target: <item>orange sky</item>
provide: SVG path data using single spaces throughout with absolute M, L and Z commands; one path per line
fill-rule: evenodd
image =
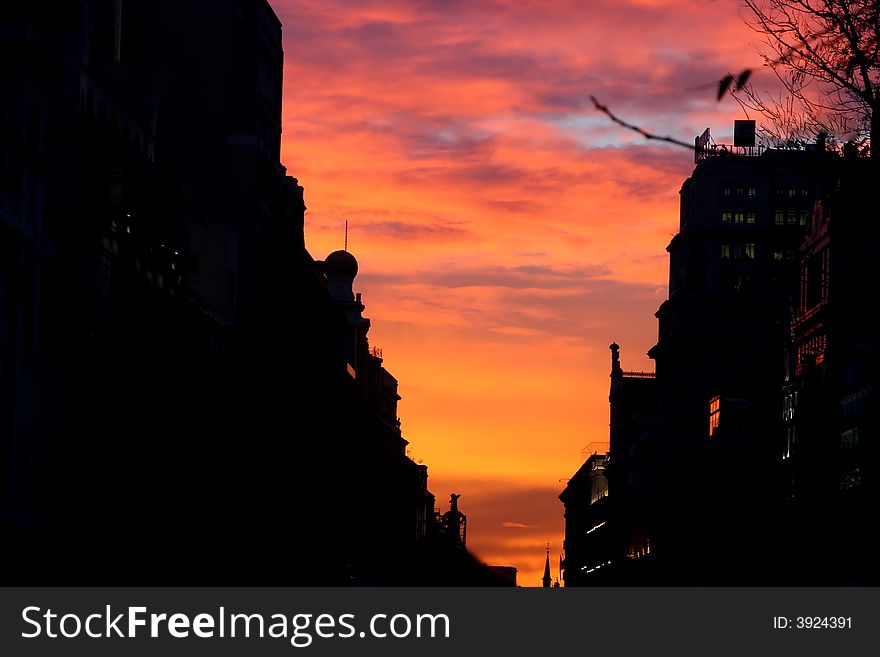
M 585 445 L 607 440 L 609 342 L 621 343 L 624 369 L 654 369 L 645 354 L 657 335 L 653 314 L 666 295 L 668 240 L 677 231 L 678 189 L 692 168 L 692 155 L 617 128 L 589 105 L 591 93 L 622 115 L 651 130 L 689 140 L 709 125 L 717 139 L 729 135 L 740 108 L 730 99 L 716 104 L 713 85 L 728 72 L 759 65 L 755 35 L 741 23 L 737 0 L 420 0 L 271 0 L 284 25 L 285 70 L 282 162 L 306 189 L 306 247 L 319 259 L 342 246 L 344 220 L 350 220 L 350 248 L 361 264 L 355 288 L 362 292 L 372 324 L 370 343 L 383 348 L 386 366 L 400 380 L 402 427 L 413 458 L 429 464 L 429 486 L 443 505 L 457 491 L 469 520 L 468 546 L 487 562 L 517 566 L 520 585 L 539 585 L 546 541 L 552 544 L 554 571 L 562 541 L 562 506 L 556 496 L 581 462 Z

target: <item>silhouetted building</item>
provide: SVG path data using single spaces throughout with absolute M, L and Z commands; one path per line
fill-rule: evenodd
M 509 586 L 513 587 L 517 587 L 517 568 L 510 566 L 497 566 L 489 565 L 488 570 L 499 578 Z
M 564 507 L 565 527 L 563 573 L 564 586 L 576 586 L 585 584 L 590 577 L 605 568 L 615 555 L 608 511 L 608 481 L 605 475 L 607 454 L 592 454 L 570 479 L 559 497 Z M 547 572 L 549 576 L 549 561 Z
M 696 167 L 681 189 L 681 228 L 667 248 L 670 255 L 669 297 L 658 310 L 659 340 L 648 354 L 656 363 L 656 375 L 627 375 L 620 366 L 617 345 L 612 345 L 611 396 L 611 445 L 606 468 L 609 494 L 605 522 L 609 538 L 611 567 L 598 571 L 606 583 L 794 583 L 833 581 L 815 572 L 822 546 L 838 543 L 827 555 L 861 544 L 843 537 L 862 531 L 864 514 L 873 487 L 852 483 L 874 468 L 869 451 L 840 447 L 857 443 L 863 427 L 875 432 L 876 420 L 871 398 L 875 328 L 858 319 L 857 310 L 878 278 L 865 245 L 876 239 L 875 229 L 856 219 L 842 221 L 837 269 L 830 262 L 827 220 L 813 213 L 817 198 L 846 217 L 857 217 L 857 189 L 868 189 L 869 174 L 842 176 L 844 158 L 826 150 L 823 142 L 790 150 L 762 150 L 751 139 L 729 146 L 713 145 L 708 130 L 696 140 Z M 840 329 L 836 338 L 845 354 L 830 379 L 823 361 L 830 362 L 829 326 Z M 826 303 L 834 270 L 841 279 L 837 320 L 830 322 Z M 819 540 L 810 532 L 827 520 L 829 531 Z M 858 491 L 844 504 L 846 486 Z M 572 560 L 566 544 L 566 565 Z
M 48 172 L 46 123 L 50 100 L 50 92 L 61 72 L 59 65 L 40 41 L 20 21 L 10 21 L 0 29 L 0 138 L 0 522 L 0 526 L 19 528 L 38 521 L 39 512 L 34 505 L 34 463 L 40 448 L 27 440 L 26 427 L 30 418 L 39 413 L 38 403 L 30 386 L 29 374 L 37 364 L 36 348 L 39 340 L 41 279 L 44 248 L 43 231 L 44 197 Z
M 629 573 L 645 570 L 651 550 L 651 522 L 656 513 L 656 507 L 663 502 L 653 497 L 660 479 L 667 477 L 672 473 L 656 471 L 654 465 L 657 461 L 655 450 L 660 448 L 651 438 L 656 416 L 656 375 L 652 372 L 624 371 L 621 365 L 618 345 L 612 342 L 609 403 L 610 411 L 609 437 L 610 449 L 606 467 L 609 490 L 609 530 L 613 535 L 611 552 L 603 576 L 608 577 L 625 569 Z
M 817 202 L 800 255 L 800 301 L 793 315 L 782 408 L 785 427 L 776 445 L 780 474 L 781 500 L 777 563 L 788 581 L 795 582 L 806 568 L 812 573 L 811 581 L 824 584 L 877 583 L 879 570 L 873 551 L 872 518 L 877 509 L 878 423 L 878 327 L 866 313 L 872 295 L 880 288 L 880 269 L 877 265 L 880 229 L 870 217 L 873 185 L 877 182 L 875 163 L 867 159 L 845 158 L 838 170 L 835 186 Z
M 815 147 L 792 151 L 729 147 L 710 149 L 706 143 L 708 131 L 698 143 L 696 168 L 681 190 L 681 228 L 667 248 L 670 254 L 669 298 L 658 309 L 659 339 L 648 355 L 656 361 L 657 388 L 656 415 L 651 433 L 654 507 L 650 511 L 652 552 L 672 581 L 743 581 L 737 577 L 758 577 L 755 560 L 762 537 L 757 529 L 770 521 L 768 503 L 773 494 L 766 482 L 772 481 L 773 447 L 781 427 L 779 381 L 782 373 L 787 317 L 798 296 L 798 249 L 808 226 L 813 203 L 827 186 L 836 155 Z M 745 462 L 753 485 L 741 486 Z
M 610 448 L 608 454 L 592 454 L 572 477 L 560 497 L 565 509 L 565 586 L 599 585 L 603 582 L 620 583 L 644 573 L 651 549 L 650 536 L 651 509 L 658 503 L 653 497 L 656 478 L 662 475 L 654 471 L 655 458 L 650 450 L 657 448 L 649 439 L 654 420 L 655 376 L 649 372 L 623 371 L 621 364 L 618 345 L 614 342 L 610 347 L 611 354 L 610 391 Z
M 352 287 L 358 264 L 345 250 L 317 263 L 303 247 L 304 190 L 280 163 L 282 67 L 281 25 L 266 0 L 217 0 L 208 4 L 157 0 L 35 0 L 4 4 L 0 11 L 0 79 L 6 91 L 0 98 L 0 527 L 9 540 L 16 576 L 63 583 L 85 571 L 162 581 L 204 583 L 221 571 L 229 581 L 255 583 L 498 583 L 472 556 L 439 540 L 426 468 L 409 460 L 397 415 L 398 385 L 366 338 L 370 324 Z
M 421 576 L 421 583 L 436 586 L 476 585 L 485 586 L 516 586 L 516 569 L 504 566 L 489 566 L 476 559 L 466 548 L 466 531 L 467 519 L 458 507 L 459 494 L 452 493 L 450 497 L 450 510 L 441 513 L 438 508 L 429 526 L 427 534 L 417 545 L 416 555 L 419 560 L 414 564 Z

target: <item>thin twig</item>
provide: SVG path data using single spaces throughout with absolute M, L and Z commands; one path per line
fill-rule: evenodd
M 630 123 L 620 118 L 610 111 L 608 107 L 599 102 L 595 97 L 591 95 L 590 99 L 596 109 L 607 115 L 613 122 L 625 128 L 635 132 L 650 140 L 661 141 L 694 150 L 694 145 L 669 136 L 661 136 L 653 134 L 636 125 Z

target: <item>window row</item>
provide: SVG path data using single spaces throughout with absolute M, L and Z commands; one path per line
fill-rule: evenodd
M 799 188 L 789 187 L 778 187 L 775 194 L 779 197 L 783 197 L 794 198 L 799 196 L 803 198 L 806 198 L 810 196 L 810 189 L 803 187 Z
M 755 259 L 755 243 L 746 243 L 744 244 L 721 244 L 721 259 Z M 799 254 L 798 250 L 791 248 L 781 249 L 777 248 L 772 251 L 772 259 L 777 262 L 793 262 L 798 260 Z
M 738 244 L 721 244 L 721 259 L 755 259 L 755 244 L 752 243 Z
M 723 197 L 757 197 L 757 187 L 753 185 L 741 184 L 731 184 L 722 186 L 722 193 Z M 811 195 L 809 188 L 803 187 L 777 187 L 775 191 L 777 197 L 798 198 L 796 197 L 807 198 Z
M 757 188 L 754 186 L 746 186 L 742 185 L 732 186 L 728 185 L 723 187 L 722 193 L 724 197 L 730 197 L 735 196 L 740 197 L 744 196 L 753 197 L 757 196 Z
M 774 225 L 796 225 L 805 226 L 809 224 L 810 212 L 801 210 L 776 210 L 774 213 Z M 725 224 L 755 224 L 757 216 L 754 210 L 739 210 L 724 209 L 721 213 L 721 221 Z
M 774 213 L 774 225 L 797 225 L 804 226 L 808 225 L 810 213 L 807 211 L 783 210 L 776 210 Z
M 756 221 L 756 212 L 752 210 L 722 210 L 722 223 L 726 223 L 743 224 L 741 223 L 754 224 Z

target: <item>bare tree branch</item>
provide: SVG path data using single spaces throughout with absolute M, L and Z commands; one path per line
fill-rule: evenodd
M 880 31 L 880 0 L 742 0 L 749 15 L 743 18 L 756 32 L 763 35 L 771 53 L 761 52 L 765 65 L 774 71 L 793 102 L 757 90 L 751 85 L 742 85 L 731 92 L 744 109 L 748 108 L 762 115 L 777 135 L 792 138 L 811 138 L 818 131 L 824 131 L 843 139 L 867 139 L 880 143 Z
M 615 123 L 625 128 L 635 132 L 650 140 L 660 141 L 684 147 L 693 150 L 694 146 L 688 143 L 669 136 L 659 136 L 649 132 L 638 126 L 628 122 L 620 118 L 610 111 L 608 107 L 598 101 L 595 96 L 590 95 L 590 99 L 596 109 L 605 114 Z

